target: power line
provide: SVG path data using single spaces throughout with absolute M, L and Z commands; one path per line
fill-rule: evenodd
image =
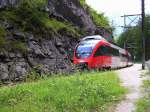
M 123 25 L 124 29 L 134 27 L 131 25 L 132 23 L 136 24 L 135 19 L 136 21 L 137 17 L 141 17 L 142 19 L 142 25 L 141 23 L 142 27 L 141 29 L 142 33 L 141 35 L 142 41 L 142 68 L 144 71 L 145 67 L 145 32 L 144 34 L 145 26 L 145 0 L 141 0 L 141 14 L 139 14 L 125 15 L 120 17 L 124 17 L 124 27 Z M 130 21 L 127 25 L 127 17 Z M 135 17 L 131 19 L 130 17 Z
M 128 14 L 130 15 L 126 15 L 120 16 L 124 18 L 124 26 L 121 26 L 125 29 L 124 30 L 135 27 L 135 25 L 136 27 L 139 21 L 140 18 L 141 20 L 141 14 Z M 124 45 L 124 49 L 126 49 L 130 51 L 131 52 L 132 50 L 132 54 L 134 57 L 135 51 L 137 48 L 136 46 L 138 45 L 134 42 L 128 42 L 128 44 L 125 40 Z
M 138 23 L 139 18 L 140 20 L 141 14 L 132 14 L 128 15 L 120 16 L 124 18 L 124 26 L 122 26 L 124 29 L 131 28 L 137 25 Z

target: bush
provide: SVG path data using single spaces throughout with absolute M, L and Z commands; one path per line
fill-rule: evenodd
M 144 90 L 143 94 L 144 92 L 144 96 L 142 97 L 138 100 L 136 106 L 137 104 L 136 112 L 150 112 L 150 79 L 146 80 L 144 80 L 144 85 L 143 86 Z

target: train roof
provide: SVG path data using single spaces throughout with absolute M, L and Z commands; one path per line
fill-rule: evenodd
M 128 52 L 124 49 L 120 47 L 110 43 L 111 47 L 119 50 L 120 53 L 125 54 Z
M 105 40 L 102 36 L 98 35 L 94 35 L 92 36 L 87 36 L 82 39 L 81 40 L 81 41 L 90 40 Z
M 80 40 L 80 41 L 79 45 L 84 44 L 88 45 L 86 46 L 90 46 L 94 47 L 95 46 L 102 40 L 106 41 L 102 36 L 98 35 L 94 35 L 92 36 L 87 36 Z
M 87 36 L 82 39 L 81 40 L 79 44 L 79 45 L 86 44 L 88 46 L 92 46 L 92 47 L 96 46 L 99 42 L 103 40 L 104 41 L 109 44 L 110 44 L 110 46 L 114 48 L 119 50 L 120 53 L 125 54 L 128 52 L 124 49 L 118 46 L 108 42 L 108 41 L 101 36 L 99 35 L 94 35 L 92 36 Z
M 84 40 L 80 42 L 79 45 L 90 46 L 94 47 L 95 46 L 102 40 Z

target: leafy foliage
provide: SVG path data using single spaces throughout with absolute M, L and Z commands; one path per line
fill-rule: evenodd
M 84 0 L 79 0 L 80 4 L 84 7 L 86 6 L 86 1 Z
M 95 10 L 91 9 L 90 8 L 90 12 L 93 20 L 95 24 L 99 27 L 110 28 L 109 22 L 107 17 L 104 16 L 104 14 L 98 14 Z
M 149 80 L 144 80 L 143 89 L 144 87 L 144 97 L 140 98 L 137 102 L 137 105 L 136 112 L 149 112 L 150 110 L 150 80 L 148 79 Z M 149 78 L 149 73 L 147 74 L 148 76 Z
M 123 95 L 126 91 L 126 90 L 120 86 L 119 80 L 115 74 L 111 72 L 99 73 L 95 72 L 97 73 L 84 73 L 81 75 L 78 74 L 73 76 L 66 76 L 52 77 L 48 79 L 41 80 L 37 82 L 32 83 L 28 83 L 17 85 L 13 87 L 4 87 L 0 88 L 0 111 L 5 112 L 9 112 L 13 111 L 18 112 L 50 112 L 48 111 L 55 112 L 81 112 L 98 111 L 102 112 L 106 111 L 106 110 L 110 104 L 115 102 L 121 99 L 122 93 Z

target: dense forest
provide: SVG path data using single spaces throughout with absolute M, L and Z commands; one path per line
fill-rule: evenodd
M 137 25 L 137 26 L 127 29 L 121 34 L 117 41 L 118 45 L 122 47 L 126 47 L 128 51 L 129 50 L 135 57 L 136 62 L 137 61 L 141 61 L 142 46 L 141 29 L 141 21 L 139 21 Z M 149 60 L 150 58 L 150 51 L 149 53 L 150 49 L 150 15 L 146 15 L 145 22 L 145 37 L 146 47 L 145 45 L 146 49 L 146 60 Z

